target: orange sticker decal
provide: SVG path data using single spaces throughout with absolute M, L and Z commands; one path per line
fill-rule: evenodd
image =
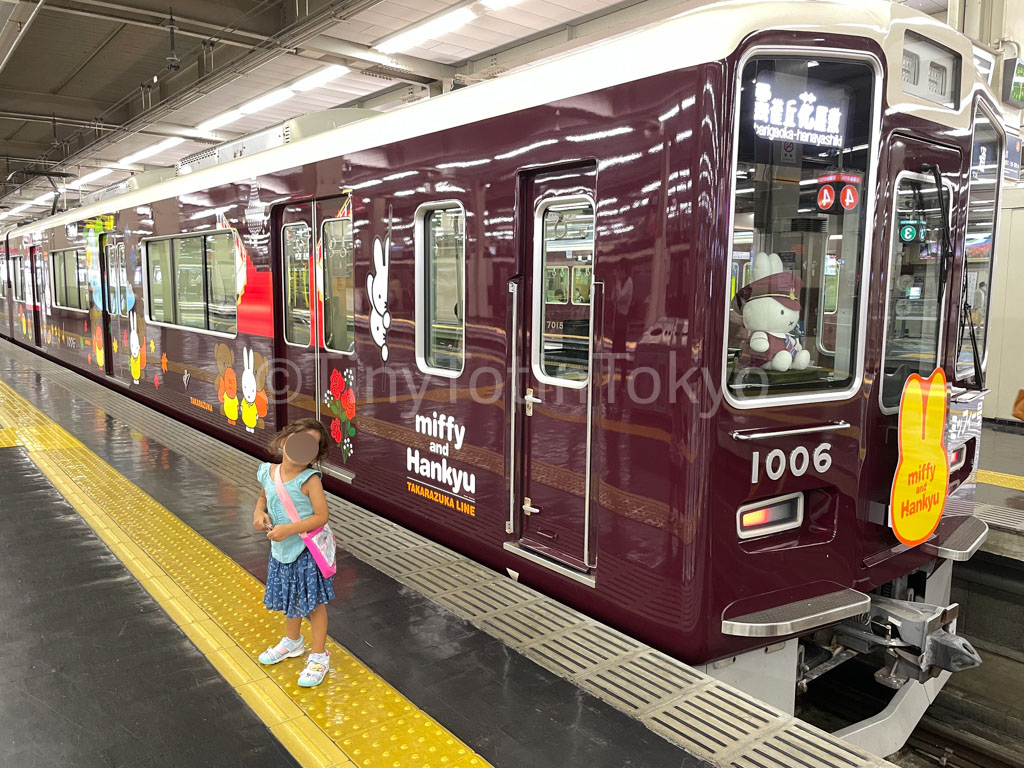
M 899 413 L 899 460 L 891 492 L 890 503 L 891 525 L 899 541 L 908 546 L 915 546 L 927 540 L 938 526 L 945 506 L 949 482 L 949 466 L 945 440 L 945 429 L 947 417 L 947 381 L 943 369 L 936 369 L 927 380 L 913 373 L 907 381 L 903 390 Z

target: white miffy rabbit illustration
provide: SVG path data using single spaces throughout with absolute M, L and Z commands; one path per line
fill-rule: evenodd
M 255 403 L 258 390 L 254 366 L 254 350 L 243 347 L 243 369 L 241 384 L 243 397 L 242 410 L 242 419 L 247 431 L 253 433 L 258 419 L 258 415 Z
M 143 365 L 141 357 L 142 343 L 139 333 L 137 314 L 133 312 L 128 313 L 130 329 L 129 341 L 131 361 L 130 366 L 132 376 L 135 384 L 139 384 Z
M 762 252 L 755 255 L 753 261 L 753 280 L 741 289 L 738 296 L 742 309 L 743 322 L 750 334 L 744 346 L 742 358 L 750 367 L 763 367 L 778 371 L 803 370 L 810 364 L 810 354 L 792 332 L 799 322 L 801 305 L 799 298 L 803 282 L 795 273 L 785 271 L 780 257 L 775 253 L 769 254 Z
M 386 340 L 388 330 L 391 324 L 391 317 L 388 307 L 388 295 L 390 238 L 375 237 L 373 249 L 374 272 L 367 276 L 367 292 L 371 305 L 369 315 L 370 330 L 374 342 L 380 349 L 382 361 L 388 361 L 389 352 Z

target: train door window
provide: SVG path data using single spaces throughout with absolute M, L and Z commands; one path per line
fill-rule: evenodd
M 204 329 L 206 325 L 206 304 L 204 292 L 203 257 L 203 236 L 174 238 L 175 294 L 175 301 L 178 324 L 187 327 Z
M 945 187 L 942 202 L 931 177 L 918 174 L 902 174 L 897 182 L 892 247 L 888 281 L 887 316 L 883 363 L 884 371 L 881 392 L 881 406 L 886 411 L 898 409 L 905 383 L 913 372 L 928 377 L 937 365 L 942 315 L 941 310 L 942 216 L 948 216 L 948 204 L 951 198 L 951 188 Z
M 5 257 L 0 257 L 0 299 L 6 299 L 7 293 L 7 281 L 8 277 L 7 266 L 7 261 Z
M 208 330 L 229 334 L 235 334 L 237 325 L 236 255 L 233 231 L 222 231 L 205 237 L 207 282 L 208 286 Z
M 346 207 L 350 215 L 325 221 L 322 226 L 322 239 L 324 299 L 324 342 L 327 349 L 348 354 L 354 351 L 354 319 L 353 228 L 350 208 Z
M 11 278 L 13 285 L 13 296 L 16 301 L 21 302 L 25 301 L 24 273 L 22 269 L 22 256 L 15 256 L 10 259 Z
M 730 271 L 735 283 L 730 301 L 725 369 L 728 396 L 739 401 L 781 396 L 800 399 L 829 398 L 850 390 L 857 379 L 860 351 L 863 260 L 867 249 L 867 213 L 878 98 L 874 63 L 857 58 L 755 56 L 745 63 L 740 79 Z
M 125 263 L 124 242 L 115 244 L 108 243 L 105 248 L 108 282 L 108 289 L 110 297 L 108 311 L 112 315 L 127 316 L 127 294 L 128 290 Z
M 455 377 L 461 372 L 464 366 L 465 308 L 465 211 L 458 203 L 439 203 L 421 206 L 416 215 L 417 271 L 416 325 L 418 365 L 426 372 Z
M 84 310 L 89 310 L 90 292 L 88 269 L 86 258 L 85 250 L 78 250 L 73 252 L 75 261 L 75 267 L 77 271 L 77 284 L 79 296 L 79 307 Z M 97 301 L 99 301 L 99 294 L 97 294 Z
M 595 236 L 594 208 L 590 202 L 560 202 L 556 200 L 541 207 L 537 229 L 537 267 L 543 269 L 545 302 L 535 301 L 534 338 L 541 338 L 543 343 L 533 345 L 533 373 L 544 382 L 580 388 L 590 378 L 591 316 L 590 302 Z
M 980 106 L 976 109 L 971 171 L 968 190 L 968 213 L 965 252 L 965 269 L 960 324 L 958 334 L 957 375 L 971 375 L 974 371 L 973 347 L 970 336 L 972 323 L 979 353 L 984 363 L 989 321 L 988 305 L 991 287 L 996 214 L 998 209 L 1001 169 L 1004 139 L 994 120 Z M 969 312 L 963 304 L 969 305 Z
M 168 239 L 147 242 L 148 302 L 150 320 L 171 324 L 176 322 L 174 311 L 174 287 L 172 263 L 172 241 Z
M 310 286 L 310 228 L 304 221 L 284 226 L 282 230 L 282 250 L 284 263 L 285 285 L 285 330 L 286 340 L 292 345 L 309 346 L 311 337 Z

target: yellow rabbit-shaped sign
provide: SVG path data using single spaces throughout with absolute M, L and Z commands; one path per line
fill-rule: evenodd
M 928 540 L 938 525 L 946 503 L 949 481 L 949 464 L 945 441 L 945 430 L 947 418 L 947 381 L 943 370 L 939 368 L 927 379 L 913 373 L 904 386 L 899 413 L 899 461 L 890 496 L 891 523 L 895 534 L 901 543 L 914 547 Z

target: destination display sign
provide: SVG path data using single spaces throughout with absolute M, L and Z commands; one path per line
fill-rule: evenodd
M 759 74 L 756 84 L 752 127 L 759 138 L 773 141 L 792 142 L 830 148 L 841 148 L 845 145 L 846 115 L 842 90 L 802 78 L 777 72 Z

